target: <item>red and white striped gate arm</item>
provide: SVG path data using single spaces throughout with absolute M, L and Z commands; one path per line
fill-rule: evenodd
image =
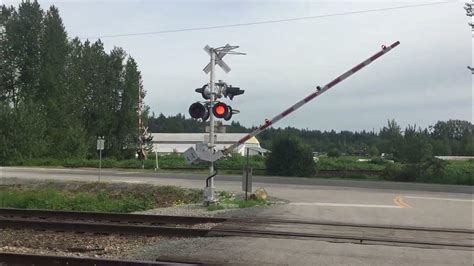
M 400 44 L 400 42 L 398 41 L 389 46 L 382 45 L 382 50 L 378 52 L 366 60 L 352 68 L 321 88 L 317 87 L 316 91 L 306 97 L 287 109 L 283 112 L 274 117 L 270 120 L 266 119 L 265 120 L 264 124 L 263 124 L 255 130 L 239 140 L 223 151 L 224 154 L 228 154 L 232 152 L 235 148 L 244 143 L 251 138 L 257 135 L 265 130 L 269 127 L 288 115 L 321 94 L 325 92 L 364 67 L 368 65 L 386 53 Z

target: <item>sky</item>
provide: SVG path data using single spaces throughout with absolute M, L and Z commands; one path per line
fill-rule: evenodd
M 233 70 L 227 74 L 217 67 L 216 78 L 245 90 L 245 95 L 222 100 L 241 112 L 231 118 L 246 126 L 261 125 L 266 118 L 270 119 L 312 92 L 317 85 L 322 86 L 380 50 L 381 45 L 389 45 L 396 41 L 402 42 L 398 47 L 278 123 L 275 127 L 292 127 L 323 130 L 377 130 L 386 125 L 388 119 L 394 119 L 403 127 L 414 124 L 423 127 L 435 124 L 438 120 L 459 119 L 472 121 L 473 107 L 473 80 L 467 66 L 472 64 L 472 34 L 462 1 L 449 1 L 442 4 L 285 22 L 206 30 L 118 37 L 101 37 L 106 49 L 110 50 L 116 46 L 124 48 L 138 63 L 147 95 L 145 101 L 156 114 L 174 115 L 180 113 L 188 115 L 189 104 L 203 99 L 193 90 L 209 82 L 209 77 L 202 70 L 209 61 L 209 57 L 202 48 L 207 44 L 215 48 L 227 44 L 241 46 L 238 50 L 248 55 L 228 55 L 223 59 Z M 94 41 L 101 36 L 171 30 L 303 17 L 430 3 L 435 1 L 184 1 L 130 1 L 39 1 L 44 10 L 52 4 L 58 7 L 69 37 L 78 37 Z M 4 1 L 6 5 L 18 5 L 18 1 Z

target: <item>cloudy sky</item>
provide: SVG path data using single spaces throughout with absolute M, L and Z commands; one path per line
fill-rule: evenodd
M 316 85 L 324 85 L 342 73 L 378 51 L 381 45 L 401 41 L 400 46 L 276 125 L 323 130 L 368 130 L 381 128 L 388 119 L 394 118 L 403 126 L 415 124 L 425 127 L 439 120 L 460 119 L 472 121 L 473 105 L 472 75 L 466 67 L 472 64 L 472 34 L 463 7 L 463 1 L 449 1 L 442 4 L 285 22 L 197 31 L 101 38 L 108 50 L 116 46 L 122 47 L 138 61 L 147 95 L 146 102 L 156 114 L 170 115 L 186 113 L 190 104 L 201 99 L 194 89 L 208 82 L 208 76 L 202 70 L 210 58 L 202 49 L 207 44 L 216 47 L 227 43 L 240 46 L 240 51 L 247 52 L 247 56 L 227 56 L 225 60 L 233 70 L 227 74 L 218 69 L 217 78 L 246 90 L 245 94 L 235 98 L 231 105 L 242 112 L 233 118 L 247 126 L 258 125 L 266 118 L 271 118 L 311 92 Z M 98 36 L 159 31 L 285 19 L 395 7 L 434 2 L 426 1 L 364 1 L 141 1 L 39 1 L 45 10 L 50 3 L 58 6 L 69 36 L 96 40 Z M 4 1 L 4 3 L 17 5 L 18 1 Z

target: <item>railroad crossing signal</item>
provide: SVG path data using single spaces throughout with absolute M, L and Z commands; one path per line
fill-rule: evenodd
M 223 51 L 217 51 L 215 50 L 216 55 L 215 60 L 215 64 L 219 65 L 223 70 L 227 73 L 231 71 L 231 69 L 222 59 L 227 53 L 224 51 L 237 48 L 238 46 L 237 47 L 228 45 L 227 43 L 224 47 Z M 203 70 L 207 75 L 211 70 L 211 62 L 209 62 Z M 207 44 L 204 48 L 204 49 L 208 55 L 211 55 L 212 51 L 211 47 Z
M 199 102 L 194 102 L 189 108 L 189 113 L 192 118 L 197 119 L 201 119 L 206 122 L 210 115 L 209 107 L 207 104 Z
M 215 117 L 219 118 L 224 119 L 227 121 L 231 119 L 232 115 L 232 108 L 226 104 L 222 102 L 218 102 L 213 106 L 212 111 Z
M 201 88 L 199 88 L 195 89 L 196 92 L 201 93 L 202 97 L 207 100 L 210 100 L 211 96 L 211 94 L 208 84 L 203 85 Z
M 221 80 L 218 80 L 220 81 L 214 84 L 214 88 L 216 88 L 215 96 L 218 98 L 226 97 L 232 100 L 235 96 L 244 94 L 245 90 L 243 90 L 238 87 L 234 87 L 231 85 L 229 85 Z M 209 88 L 209 84 L 204 84 L 201 88 L 197 88 L 196 87 L 195 92 L 200 93 L 203 98 L 207 100 L 211 100 L 211 93 Z
M 231 71 L 230 67 L 221 59 L 227 54 L 244 55 L 244 53 L 232 51 L 238 48 L 238 46 L 232 46 L 227 44 L 223 47 L 211 48 L 208 44 L 204 48 L 205 52 L 210 56 L 210 61 L 203 70 L 207 74 L 209 74 L 209 83 L 204 85 L 200 88 L 194 90 L 201 94 L 206 101 L 193 103 L 189 108 L 189 113 L 192 118 L 205 120 L 209 119 L 209 143 L 197 143 L 195 147 L 190 147 L 184 154 L 186 160 L 189 164 L 200 161 L 209 162 L 209 169 L 210 175 L 206 180 L 206 186 L 204 190 L 204 198 L 207 203 L 215 202 L 214 193 L 214 182 L 213 178 L 217 173 L 214 168 L 214 162 L 223 156 L 222 151 L 215 151 L 214 121 L 215 117 L 227 120 L 231 120 L 232 114 L 239 112 L 226 104 L 217 100 L 218 98 L 227 97 L 232 100 L 234 96 L 243 94 L 245 92 L 239 88 L 230 86 L 221 81 L 215 83 L 215 65 L 218 65 L 227 73 Z
M 195 89 L 196 92 L 200 93 L 203 98 L 209 101 L 203 102 L 196 102 L 192 104 L 189 108 L 189 113 L 192 118 L 197 119 L 202 119 L 202 121 L 206 121 L 210 117 L 211 111 L 213 115 L 217 118 L 222 119 L 229 121 L 233 114 L 239 113 L 239 111 L 234 109 L 230 106 L 222 102 L 218 101 L 210 101 L 211 97 L 211 93 L 209 88 L 209 84 L 205 84 L 200 88 Z M 216 91 L 213 96 L 217 99 L 218 98 L 226 97 L 232 100 L 235 96 L 243 94 L 245 91 L 240 89 L 239 87 L 234 87 L 225 83 L 220 79 L 219 82 L 215 83 L 214 87 Z

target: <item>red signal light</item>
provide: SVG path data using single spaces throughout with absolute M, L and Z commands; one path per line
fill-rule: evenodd
M 215 104 L 212 109 L 214 116 L 218 118 L 222 118 L 226 119 L 229 118 L 230 120 L 231 110 L 229 105 L 228 107 L 225 103 L 219 102 Z
M 215 113 L 219 116 L 220 116 L 224 115 L 225 111 L 226 111 L 224 107 L 225 106 L 220 105 L 215 108 Z

